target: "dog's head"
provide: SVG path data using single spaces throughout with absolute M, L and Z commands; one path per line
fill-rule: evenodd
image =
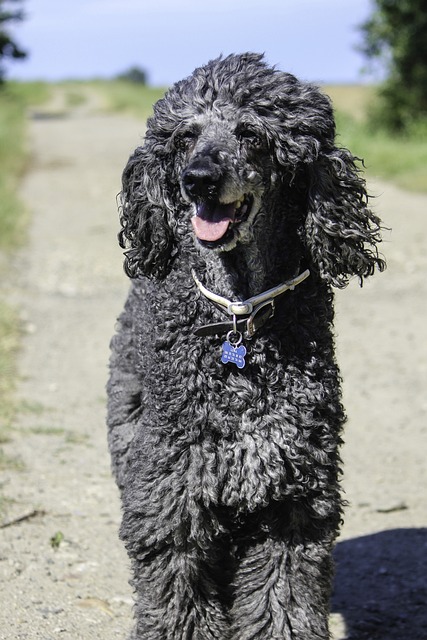
M 244 54 L 220 58 L 197 70 L 187 79 L 178 83 L 155 105 L 153 117 L 148 120 L 145 142 L 130 159 L 123 175 L 120 243 L 126 249 L 125 269 L 132 278 L 141 274 L 162 278 L 166 275 L 177 252 L 195 244 L 207 251 L 225 252 L 255 242 L 261 236 L 268 252 L 267 232 L 272 246 L 274 239 L 295 235 L 310 263 L 327 282 L 342 287 L 352 274 L 362 278 L 372 274 L 377 266 L 381 271 L 385 264 L 378 255 L 376 245 L 380 240 L 379 220 L 368 208 L 365 184 L 350 152 L 335 146 L 335 127 L 330 101 L 314 86 L 300 82 L 293 76 L 267 66 L 260 54 Z

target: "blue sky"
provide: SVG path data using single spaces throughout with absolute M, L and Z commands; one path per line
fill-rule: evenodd
M 357 28 L 372 12 L 372 0 L 203 0 L 30 0 L 25 0 L 26 20 L 13 27 L 14 38 L 31 53 L 27 61 L 8 64 L 8 76 L 12 78 L 57 80 L 67 78 L 110 77 L 135 65 L 146 69 L 151 85 L 168 85 L 191 73 L 194 68 L 223 53 L 250 51 L 265 52 L 267 61 L 306 80 L 321 82 L 361 82 L 370 78 L 360 74 L 365 62 L 355 48 L 361 40 Z

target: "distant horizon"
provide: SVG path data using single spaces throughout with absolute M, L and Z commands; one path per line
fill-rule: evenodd
M 360 26 L 371 14 L 371 0 L 354 0 L 350 3 L 333 0 L 264 0 L 261 8 L 257 0 L 216 0 L 215 7 L 202 5 L 196 0 L 157 0 L 156 6 L 147 6 L 146 0 L 75 0 L 72 4 L 59 6 L 56 0 L 32 0 L 25 5 L 27 15 L 24 21 L 13 25 L 12 35 L 23 49 L 28 51 L 30 57 L 21 61 L 6 61 L 6 75 L 8 79 L 58 82 L 111 79 L 135 66 L 146 71 L 149 87 L 166 87 L 191 74 L 194 68 L 202 65 L 221 54 L 249 51 L 265 52 L 267 62 L 304 80 L 321 84 L 376 84 L 379 78 L 363 72 L 364 58 L 357 48 L 361 43 Z
M 5 81 L 20 83 L 24 84 L 27 83 L 37 82 L 49 84 L 74 83 L 107 82 L 119 80 L 116 76 L 75 77 L 71 77 L 54 79 L 36 78 L 22 78 L 12 77 L 6 74 Z M 380 84 L 382 80 L 352 81 L 316 81 L 315 79 L 307 81 L 315 85 L 322 86 L 361 86 L 372 87 Z M 156 90 L 167 89 L 175 83 L 159 85 L 154 85 L 148 81 L 144 84 L 135 82 L 133 84 Z M 181 78 L 176 81 L 178 81 L 185 78 Z

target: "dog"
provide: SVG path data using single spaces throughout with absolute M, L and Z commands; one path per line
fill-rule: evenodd
M 345 416 L 341 401 L 340 376 L 334 355 L 333 324 L 333 287 L 344 287 L 352 276 L 362 280 L 386 267 L 377 247 L 381 239 L 381 222 L 369 208 L 365 183 L 353 154 L 336 145 L 334 118 L 330 100 L 316 87 L 268 65 L 262 55 L 250 53 L 217 58 L 173 86 L 157 104 L 148 122 L 144 143 L 131 155 L 122 177 L 119 242 L 125 250 L 125 271 L 133 282 L 111 346 L 108 413 L 109 441 L 114 473 L 121 492 L 123 519 L 120 534 L 131 560 L 136 598 L 134 640 L 326 640 L 333 565 L 331 555 L 342 517 L 339 446 Z

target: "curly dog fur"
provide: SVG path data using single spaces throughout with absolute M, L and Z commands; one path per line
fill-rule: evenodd
M 369 208 L 365 185 L 351 152 L 335 145 L 335 126 L 330 100 L 315 87 L 268 66 L 259 54 L 244 54 L 215 59 L 172 87 L 155 106 L 143 144 L 132 155 L 123 173 L 120 244 L 125 248 L 125 268 L 133 283 L 112 344 L 109 392 L 109 445 L 123 506 L 122 538 L 132 561 L 136 625 L 132 638 L 148 640 L 317 640 L 329 638 L 327 617 L 332 575 L 331 549 L 342 517 L 339 447 L 344 416 L 333 341 L 333 286 L 343 287 L 353 275 L 361 280 L 386 266 L 377 251 L 381 223 Z M 248 351 L 245 368 L 221 363 L 220 348 L 225 336 L 195 336 L 198 326 L 225 321 L 223 313 L 199 292 L 191 271 L 212 291 L 233 300 L 244 300 L 293 278 L 307 268 L 311 275 L 301 284 L 277 298 L 275 313 L 245 344 Z

